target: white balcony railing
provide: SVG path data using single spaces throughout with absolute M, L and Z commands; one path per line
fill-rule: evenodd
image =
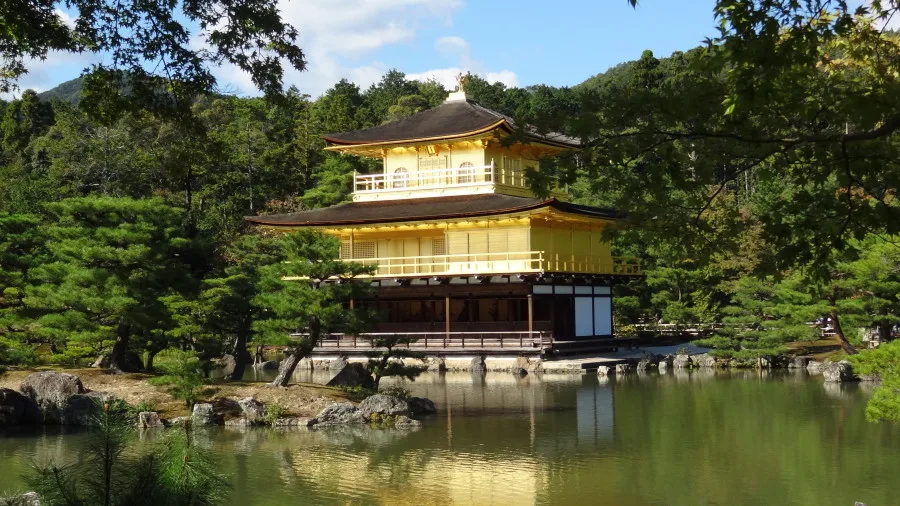
M 386 174 L 357 174 L 354 178 L 354 190 L 356 194 L 365 193 L 395 191 L 406 191 L 414 189 L 429 189 L 474 186 L 488 184 L 498 184 L 526 188 L 528 184 L 524 170 L 497 167 L 493 162 L 489 165 L 448 168 Z

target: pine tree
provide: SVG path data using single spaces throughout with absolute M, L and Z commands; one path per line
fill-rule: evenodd
M 153 332 L 169 325 L 168 311 L 159 297 L 186 280 L 187 276 L 179 256 L 189 244 L 180 235 L 180 212 L 158 199 L 133 200 L 129 198 L 88 197 L 65 200 L 46 206 L 53 220 L 44 229 L 47 236 L 48 261 L 33 269 L 31 283 L 27 286 L 24 303 L 47 313 L 34 321 L 40 335 L 65 347 L 63 354 L 66 359 L 76 361 L 89 356 L 109 353 L 106 362 L 109 368 L 124 371 L 133 370 L 140 366 L 127 360 L 129 352 L 142 351 L 133 346 L 132 337 Z

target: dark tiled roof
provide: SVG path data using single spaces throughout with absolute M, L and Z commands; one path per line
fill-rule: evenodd
M 550 206 L 566 212 L 603 218 L 615 218 L 615 211 L 604 209 L 565 203 L 552 199 L 547 200 L 496 194 L 474 195 L 381 201 L 355 202 L 324 208 L 286 214 L 248 217 L 244 218 L 251 223 L 273 226 L 326 226 L 407 221 L 418 221 L 495 215 L 525 211 Z
M 406 141 L 459 137 L 498 127 L 511 131 L 516 127 L 512 119 L 495 111 L 483 107 L 471 100 L 448 101 L 439 106 L 390 123 L 366 129 L 323 135 L 325 140 L 338 145 L 350 145 L 380 143 L 390 143 Z M 527 135 L 537 140 L 570 147 L 580 147 L 580 140 L 554 132 L 543 133 L 531 128 L 526 128 Z

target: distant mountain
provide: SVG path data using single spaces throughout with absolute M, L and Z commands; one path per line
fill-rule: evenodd
M 55 87 L 47 91 L 38 94 L 38 97 L 42 100 L 48 101 L 54 99 L 69 103 L 76 104 L 80 101 L 83 84 L 83 77 L 78 78 L 62 83 Z

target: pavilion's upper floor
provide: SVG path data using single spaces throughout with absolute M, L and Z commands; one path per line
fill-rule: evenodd
M 326 149 L 354 155 L 381 159 L 382 172 L 354 175 L 353 201 L 391 200 L 494 193 L 526 197 L 533 196 L 528 175 L 539 170 L 540 160 L 580 147 L 579 140 L 557 133 L 542 133 L 530 128 L 518 129 L 511 118 L 486 108 L 466 98 L 464 92 L 454 92 L 442 105 L 394 122 L 367 129 L 324 136 L 329 145 Z M 551 190 L 551 196 L 565 200 L 565 191 L 558 187 Z

